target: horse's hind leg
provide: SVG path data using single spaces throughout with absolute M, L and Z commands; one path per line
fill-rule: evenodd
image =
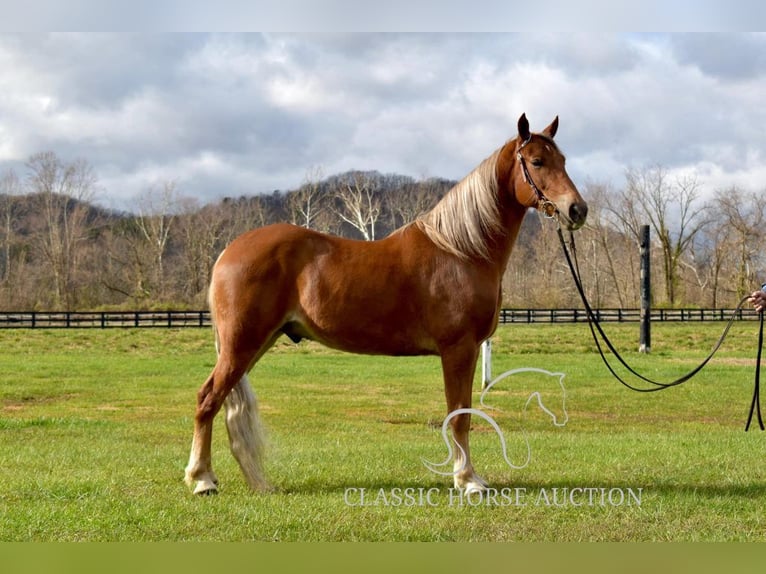
M 185 480 L 195 494 L 207 494 L 217 492 L 218 481 L 212 469 L 211 448 L 213 425 L 214 417 L 220 409 L 228 393 L 237 383 L 245 373 L 246 367 L 233 368 L 227 359 L 220 356 L 213 371 L 197 393 L 197 404 L 195 416 L 193 438 L 189 461 L 185 470 Z
M 195 494 L 206 494 L 216 492 L 218 480 L 212 470 L 211 459 L 212 424 L 214 416 L 208 398 L 211 395 L 216 382 L 216 368 L 197 393 L 197 410 L 195 416 L 194 430 L 190 458 L 185 470 L 185 481 Z
M 276 339 L 276 335 L 269 335 L 261 346 L 248 346 L 248 350 L 234 351 L 226 339 L 222 338 L 220 352 L 215 368 L 198 392 L 193 438 L 190 456 L 185 473 L 185 480 L 197 495 L 217 492 L 217 479 L 212 469 L 211 448 L 213 420 L 223 404 L 227 401 L 227 427 L 233 452 L 252 488 L 265 488 L 266 484 L 261 475 L 260 454 L 262 446 L 258 429 L 258 415 L 255 400 L 245 375 L 250 368 L 271 346 Z M 239 338 L 251 342 L 258 339 Z

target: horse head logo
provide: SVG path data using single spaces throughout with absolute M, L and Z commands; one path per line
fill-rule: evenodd
M 448 436 L 448 426 L 452 418 L 461 414 L 471 414 L 483 419 L 493 428 L 500 440 L 503 458 L 508 466 L 516 470 L 522 469 L 528 465 L 531 459 L 531 449 L 529 439 L 523 424 L 520 429 L 524 438 L 526 449 L 526 458 L 522 464 L 516 464 L 509 459 L 507 446 L 503 432 L 496 420 L 483 409 L 500 410 L 485 404 L 485 397 L 497 383 L 513 375 L 524 373 L 535 373 L 544 375 L 550 379 L 557 379 L 552 385 L 548 380 L 528 395 L 521 409 L 522 420 L 525 415 L 530 403 L 536 402 L 542 412 L 550 417 L 554 426 L 561 427 L 565 426 L 569 419 L 566 407 L 566 391 L 563 381 L 565 374 L 537 368 L 520 368 L 505 372 L 490 382 L 482 392 L 479 402 L 482 408 L 460 408 L 449 413 L 443 422 L 441 429 L 442 438 L 447 446 L 448 452 L 446 460 L 440 463 L 433 463 L 423 459 L 424 465 L 431 471 L 439 475 L 450 476 L 457 474 L 463 468 L 458 468 L 448 472 L 438 469 L 449 464 L 453 457 L 452 443 Z M 560 407 L 556 398 L 560 394 Z M 460 445 L 456 443 L 458 449 L 463 450 Z

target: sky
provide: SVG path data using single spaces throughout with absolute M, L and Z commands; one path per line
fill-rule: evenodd
M 417 179 L 435 177 L 459 180 L 516 133 L 517 119 L 525 112 L 534 131 L 540 131 L 558 115 L 560 124 L 556 140 L 567 157 L 568 171 L 578 186 L 600 182 L 617 189 L 625 183 L 625 171 L 660 165 L 672 175 L 695 175 L 704 196 L 735 185 L 749 191 L 766 190 L 766 34 L 737 32 L 695 33 L 552 32 L 544 33 L 373 33 L 369 32 L 229 33 L 110 32 L 54 33 L 34 32 L 0 34 L 0 174 L 12 168 L 23 180 L 30 155 L 53 150 L 63 161 L 87 160 L 98 178 L 97 202 L 106 207 L 129 210 L 139 195 L 172 180 L 181 194 L 206 203 L 222 198 L 294 189 L 318 171 L 326 176 L 354 169 L 407 175 Z

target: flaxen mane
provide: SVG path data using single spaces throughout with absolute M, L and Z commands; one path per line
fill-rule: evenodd
M 461 181 L 455 185 L 431 211 L 419 217 L 415 223 L 437 246 L 464 259 L 471 258 L 490 259 L 488 237 L 502 228 L 497 192 L 498 184 L 496 174 L 496 167 L 501 148 L 499 148 Z

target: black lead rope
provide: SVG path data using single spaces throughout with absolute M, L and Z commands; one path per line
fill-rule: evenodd
M 696 367 L 688 373 L 673 381 L 666 383 L 655 381 L 644 376 L 634 370 L 622 357 L 613 345 L 602 328 L 587 300 L 581 280 L 576 257 L 576 251 L 573 236 L 570 232 L 570 244 L 574 260 L 570 254 L 560 226 L 557 231 L 569 267 L 579 294 L 587 313 L 589 327 L 594 341 L 602 360 L 609 371 L 620 383 L 632 390 L 639 392 L 654 392 L 679 385 L 689 380 L 701 370 L 712 358 L 721 346 L 737 314 L 749 297 L 744 297 L 739 303 L 729 319 L 722 334 L 707 357 Z M 747 424 L 745 430 L 749 430 L 754 411 L 756 412 L 761 430 L 765 430 L 763 421 L 761 416 L 759 391 L 760 365 L 763 336 L 763 315 L 761 312 L 754 392 Z M 617 360 L 634 376 L 653 386 L 647 388 L 634 386 L 623 379 L 614 369 L 607 359 L 598 337 L 596 331 Z
M 753 417 L 754 411 L 756 412 L 760 430 L 765 430 L 764 424 L 761 413 L 760 404 L 760 367 L 762 351 L 764 323 L 763 310 L 759 314 L 759 332 L 756 365 L 753 396 L 747 421 L 744 431 L 748 431 Z

